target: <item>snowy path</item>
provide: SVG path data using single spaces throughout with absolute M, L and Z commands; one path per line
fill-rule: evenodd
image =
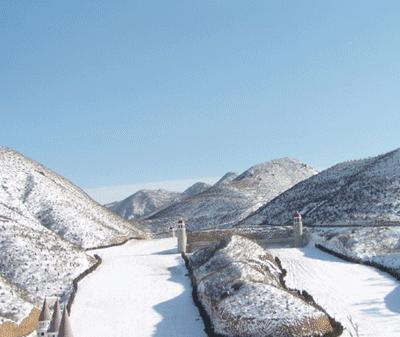
M 345 262 L 321 251 L 310 245 L 304 249 L 284 248 L 269 249 L 272 253 L 280 258 L 284 268 L 288 270 L 286 281 L 289 287 L 306 290 L 313 296 L 317 303 L 326 309 L 328 313 L 334 317 L 350 330 L 354 332 L 350 327 L 348 317 L 351 316 L 359 325 L 360 337 L 400 337 L 400 283 L 390 276 L 371 267 Z M 350 336 L 347 331 L 341 336 Z
M 190 280 L 185 276 L 187 272 L 180 255 L 176 254 L 176 239 L 163 239 L 136 242 L 132 241 L 122 246 L 99 250 L 95 252 L 102 257 L 103 262 L 99 269 L 84 279 L 79 285 L 79 290 L 72 308 L 71 318 L 75 337 L 205 337 L 204 326 L 197 309 L 192 301 Z

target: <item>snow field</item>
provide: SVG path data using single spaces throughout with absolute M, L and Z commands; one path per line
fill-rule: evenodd
M 104 259 L 102 264 L 96 271 L 85 278 L 80 284 L 71 312 L 72 326 L 76 337 L 124 337 L 128 336 L 143 337 L 205 337 L 203 322 L 193 302 L 191 294 L 192 291 L 186 268 L 182 259 L 176 251 L 176 238 L 142 241 L 132 241 L 122 246 L 93 251 Z
M 349 330 L 355 336 L 354 329 L 349 321 L 349 316 L 359 327 L 360 337 L 400 337 L 400 283 L 392 277 L 372 267 L 346 262 L 319 250 L 311 245 L 302 249 L 288 248 L 274 248 L 268 250 L 274 255 L 280 257 L 283 267 L 289 272 L 285 279 L 288 287 L 305 290 L 313 296 L 316 302 L 320 305 L 332 316 L 346 327 L 343 336 L 351 336 Z

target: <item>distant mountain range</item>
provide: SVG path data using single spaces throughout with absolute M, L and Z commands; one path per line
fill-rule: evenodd
M 139 221 L 142 226 L 153 233 L 167 232 L 169 228 L 176 225 L 177 221 L 181 218 L 185 219 L 189 229 L 200 229 L 233 225 L 284 191 L 290 188 L 299 182 L 317 173 L 314 169 L 296 160 L 288 158 L 284 158 L 253 166 L 241 174 L 229 173 L 214 185 L 202 192 L 173 203 L 169 206 Z
M 303 223 L 311 225 L 359 225 L 394 222 L 400 223 L 400 149 L 371 158 L 345 162 L 334 166 L 298 184 L 280 195 L 259 209 L 242 222 L 241 225 L 257 225 L 261 224 L 272 225 L 291 223 L 294 212 L 298 210 L 303 214 Z
M 132 223 L 125 220 L 98 204 L 80 189 L 65 179 L 36 162 L 10 149 L 0 147 L 0 293 L 2 294 L 0 304 L 0 322 L 5 319 L 19 320 L 46 295 L 58 295 L 65 300 L 71 290 L 72 279 L 81 273 L 94 263 L 94 259 L 85 253 L 83 249 L 117 242 L 127 237 L 145 237 L 144 233 L 137 229 Z
M 121 201 L 105 205 L 107 207 L 112 211 L 124 218 L 129 220 L 133 220 L 143 218 L 163 209 L 164 208 L 170 205 L 202 192 L 212 186 L 202 182 L 197 182 L 182 193 L 167 191 L 162 189 L 154 190 L 150 190 L 146 189 L 138 191 L 132 195 Z

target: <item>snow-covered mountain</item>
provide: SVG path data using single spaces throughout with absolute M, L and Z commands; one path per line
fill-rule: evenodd
M 202 182 L 197 182 L 181 193 L 169 191 L 163 189 L 153 190 L 148 190 L 146 189 L 138 191 L 124 200 L 106 205 L 110 210 L 124 218 L 130 220 L 139 219 L 148 216 L 188 197 L 190 197 L 202 192 L 212 186 Z
M 230 182 L 238 176 L 238 174 L 234 172 L 228 172 L 218 180 L 215 184 L 217 186 L 225 184 Z
M 181 193 L 168 191 L 162 189 L 154 190 L 143 189 L 138 191 L 124 200 L 107 205 L 106 205 L 110 210 L 124 218 L 130 220 L 137 219 L 159 210 L 179 200 L 181 196 Z
M 94 201 L 81 190 L 63 178 L 39 164 L 10 149 L 0 147 L 0 295 L 0 320 L 9 319 L 18 321 L 26 315 L 33 305 L 38 305 L 44 296 L 54 295 L 59 296 L 65 301 L 72 288 L 72 280 L 94 263 L 94 259 L 85 253 L 83 248 L 107 244 L 119 241 L 123 237 L 144 237 L 143 233 L 135 228 L 133 224 L 119 217 Z
M 242 222 L 243 225 L 269 224 L 284 224 L 291 222 L 294 212 L 298 210 L 303 214 L 303 223 L 313 225 L 372 224 L 390 221 L 400 222 L 400 149 L 375 157 L 362 160 L 350 161 L 338 164 L 298 184 L 262 207 Z
M 194 229 L 208 228 L 220 226 L 229 226 L 238 222 L 265 203 L 299 182 L 315 174 L 315 170 L 299 161 L 287 158 L 283 158 L 253 166 L 237 177 L 230 173 L 210 188 L 192 197 L 187 198 L 156 213 L 141 221 L 142 225 L 154 233 L 160 233 L 168 231 L 168 227 L 175 226 L 179 218 L 184 218 L 189 228 Z
M 90 247 L 112 243 L 122 236 L 142 236 L 141 232 L 130 223 L 110 211 L 96 202 L 80 189 L 65 179 L 36 162 L 12 150 L 5 148 L 0 148 L 0 203 L 6 208 L 11 208 L 25 217 L 33 218 L 43 226 L 54 232 L 64 239 L 83 248 Z
M 203 182 L 197 182 L 185 190 L 182 194 L 183 198 L 182 199 L 196 195 L 203 192 L 212 186 L 208 184 Z

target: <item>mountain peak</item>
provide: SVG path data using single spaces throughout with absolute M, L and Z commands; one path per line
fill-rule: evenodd
M 203 192 L 212 186 L 208 184 L 203 182 L 197 182 L 191 186 L 184 191 L 183 194 L 186 197 L 190 197 Z
M 145 218 L 169 206 L 186 198 L 191 197 L 206 190 L 211 186 L 203 182 L 198 182 L 188 188 L 182 193 L 169 191 L 164 189 L 143 189 L 138 191 L 121 201 L 111 203 L 105 206 L 112 211 L 126 219 L 131 220 Z
M 245 171 L 233 180 L 233 183 L 239 182 L 243 183 L 248 182 L 252 183 L 270 179 L 275 179 L 274 177 L 284 176 L 286 172 L 301 172 L 305 173 L 304 178 L 308 178 L 308 177 L 317 173 L 317 171 L 305 164 L 295 159 L 286 157 L 257 164 L 251 167 Z
M 290 189 L 268 203 L 244 220 L 243 224 L 251 225 L 256 224 L 284 224 L 291 220 L 292 213 L 296 210 L 301 210 L 306 224 L 364 224 L 382 221 L 400 221 L 400 205 L 397 198 L 400 193 L 400 148 L 387 153 L 365 159 L 348 161 L 337 164 L 313 176 Z
M 174 225 L 181 217 L 187 219 L 187 226 L 193 230 L 223 226 L 230 226 L 238 222 L 265 203 L 299 182 L 315 174 L 315 170 L 306 165 L 291 159 L 286 158 L 259 164 L 250 168 L 238 176 L 233 173 L 226 174 L 220 181 L 205 191 L 194 196 L 173 204 L 143 220 L 142 225 L 154 232 L 161 232 Z
M 215 186 L 221 185 L 229 182 L 236 178 L 239 175 L 235 172 L 228 172 L 218 180 L 215 184 Z

